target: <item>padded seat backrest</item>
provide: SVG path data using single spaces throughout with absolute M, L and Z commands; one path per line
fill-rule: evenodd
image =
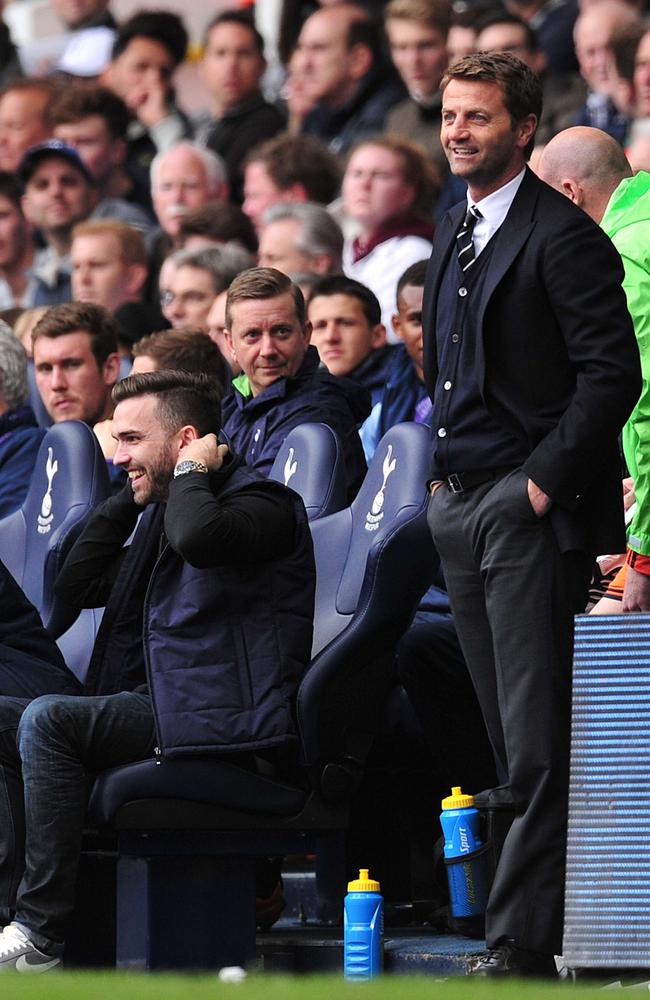
M 35 414 L 39 426 L 46 429 L 52 426 L 52 420 L 44 404 L 36 383 L 35 373 L 33 360 L 29 359 L 27 368 L 28 384 L 28 400 Z
M 317 569 L 316 608 L 312 657 L 318 653 L 349 624 L 357 609 L 370 555 L 377 552 L 402 524 L 407 524 L 423 507 L 427 500 L 426 485 L 429 462 L 429 432 L 425 426 L 408 422 L 392 427 L 380 441 L 360 490 L 351 506 L 311 526 Z
M 430 584 L 438 563 L 426 520 L 428 497 L 426 486 L 429 463 L 429 432 L 425 426 L 407 422 L 391 428 L 380 442 L 358 495 L 349 508 L 312 523 L 317 575 L 313 660 L 299 688 L 297 700 L 298 721 L 305 759 L 310 767 L 343 758 L 352 761 L 359 747 L 359 769 L 369 745 L 367 737 L 377 726 L 389 676 L 393 668 L 394 645 L 408 626 L 420 598 Z M 345 787 L 348 776 L 342 776 L 341 795 L 350 793 Z
M 269 478 L 290 487 L 302 497 L 310 521 L 323 517 L 342 509 L 347 504 L 347 485 L 344 459 L 338 436 L 328 425 L 321 423 L 305 423 L 293 429 L 286 437 L 277 454 L 269 474 Z
M 108 497 L 110 491 L 107 467 L 98 442 L 91 429 L 81 421 L 67 421 L 54 425 L 48 430 L 40 446 L 27 495 L 21 508 L 0 521 L 0 557 L 41 615 L 48 630 L 56 637 L 75 620 L 77 612 L 55 598 L 53 585 L 62 563 L 90 513 L 98 503 Z

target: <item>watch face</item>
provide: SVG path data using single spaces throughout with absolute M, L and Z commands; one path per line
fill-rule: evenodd
M 177 464 L 174 470 L 174 478 L 192 471 L 208 472 L 207 468 L 203 463 L 192 460 L 183 460 Z

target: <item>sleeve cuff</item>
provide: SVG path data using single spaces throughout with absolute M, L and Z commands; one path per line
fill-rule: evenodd
M 644 555 L 628 549 L 626 559 L 626 563 L 636 571 L 645 575 L 650 575 L 650 556 Z

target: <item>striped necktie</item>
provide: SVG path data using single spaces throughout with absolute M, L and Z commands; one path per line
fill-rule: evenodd
M 467 271 L 475 261 L 476 254 L 473 239 L 473 231 L 478 220 L 482 218 L 480 211 L 474 206 L 470 205 L 467 211 L 462 227 L 457 236 L 457 251 L 460 265 L 463 272 Z

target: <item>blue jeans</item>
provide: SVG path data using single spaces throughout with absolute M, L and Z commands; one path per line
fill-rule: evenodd
M 29 702 L 25 699 L 0 697 L 0 924 L 13 919 L 26 929 L 37 947 L 50 955 L 62 954 L 66 922 L 74 906 L 75 884 L 88 798 L 94 775 L 98 771 L 152 756 L 156 735 L 149 696 L 125 691 L 116 695 L 92 697 L 47 694 Z

